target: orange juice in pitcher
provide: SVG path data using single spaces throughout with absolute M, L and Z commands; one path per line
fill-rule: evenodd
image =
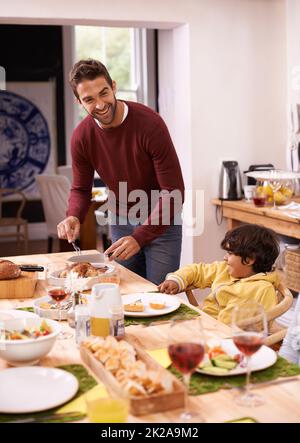
M 116 306 L 122 306 L 122 302 L 119 287 L 119 285 L 114 283 L 100 283 L 93 286 L 92 289 L 90 304 L 89 308 L 90 312 L 91 331 L 91 335 L 105 337 L 109 335 L 114 335 L 113 327 L 112 322 L 112 308 Z
M 106 336 L 110 335 L 110 320 L 109 318 L 105 318 L 91 317 L 90 321 L 91 327 L 91 335 L 98 336 L 106 337 Z

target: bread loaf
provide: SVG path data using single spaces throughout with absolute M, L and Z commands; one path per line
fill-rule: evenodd
M 0 280 L 4 280 L 17 278 L 20 276 L 21 272 L 19 268 L 19 266 L 8 260 L 0 260 Z

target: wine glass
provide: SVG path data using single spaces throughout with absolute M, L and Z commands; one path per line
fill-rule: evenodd
M 233 337 L 233 341 L 238 350 L 245 356 L 247 371 L 245 389 L 243 393 L 236 397 L 236 402 L 240 405 L 249 407 L 261 405 L 265 402 L 262 397 L 251 392 L 250 387 L 251 361 L 251 356 L 257 352 L 261 347 L 267 334 L 267 321 L 263 306 L 255 302 L 249 302 L 241 306 L 236 306 L 233 311 L 232 319 Z
M 276 205 L 275 194 L 280 188 L 282 184 L 281 178 L 280 180 L 277 170 L 271 170 L 270 172 L 270 176 L 268 182 L 269 185 L 273 192 L 273 209 L 277 209 Z
M 192 374 L 199 365 L 203 359 L 205 351 L 205 343 L 201 320 L 198 318 L 192 321 L 178 321 L 174 320 L 171 324 L 169 329 L 168 346 L 168 352 L 173 365 L 183 375 L 183 379 L 186 389 L 184 411 L 180 416 L 181 422 L 199 422 L 203 421 L 202 417 L 197 413 L 188 410 L 188 396 L 190 380 Z
M 47 265 L 46 272 L 46 282 L 47 286 L 46 291 L 48 296 L 52 298 L 57 304 L 58 308 L 58 319 L 61 327 L 62 313 L 62 302 L 69 297 L 69 293 L 61 284 L 63 280 L 59 277 L 59 273 L 66 267 L 63 263 L 52 263 Z M 73 335 L 69 332 L 63 331 L 61 330 L 57 336 L 57 339 L 61 340 L 64 339 L 70 339 Z

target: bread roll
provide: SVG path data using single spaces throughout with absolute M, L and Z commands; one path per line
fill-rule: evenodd
M 20 277 L 21 271 L 19 267 L 19 266 L 8 260 L 0 260 L 0 280 L 12 279 Z

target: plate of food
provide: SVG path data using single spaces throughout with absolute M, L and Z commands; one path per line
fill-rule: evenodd
M 127 294 L 122 296 L 122 301 L 125 315 L 133 317 L 148 317 L 164 315 L 172 312 L 177 310 L 180 306 L 181 302 L 178 297 L 165 294 L 157 293 L 134 293 L 132 294 Z
M 220 345 L 208 349 L 202 362 L 196 372 L 207 375 L 218 376 L 230 376 L 244 374 L 247 372 L 246 364 L 243 356 L 234 344 L 232 339 L 221 340 Z M 262 346 L 251 358 L 251 372 L 253 372 L 265 369 L 276 363 L 277 359 L 277 354 L 270 348 L 266 346 Z
M 67 279 L 71 276 L 87 279 L 83 288 L 83 290 L 91 289 L 94 284 L 104 282 L 108 282 L 109 277 L 115 276 L 116 273 L 115 266 L 109 264 L 103 263 L 98 263 L 83 262 L 79 263 L 75 263 L 62 265 L 57 267 L 53 266 L 49 266 L 49 271 L 47 274 L 47 281 L 48 285 L 59 286 L 65 286 Z
M 47 295 L 37 299 L 33 301 L 33 306 L 35 314 L 32 315 L 37 315 L 41 317 L 55 320 L 59 320 L 61 315 L 61 320 L 67 320 L 67 314 L 72 305 L 72 301 L 70 297 L 60 302 L 60 306 L 57 302 Z M 61 312 L 58 311 L 61 310 Z

